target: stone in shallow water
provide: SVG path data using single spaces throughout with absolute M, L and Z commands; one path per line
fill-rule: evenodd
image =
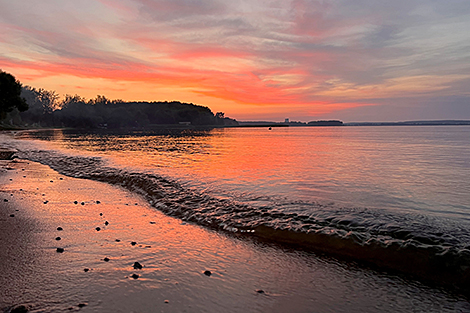
M 135 262 L 133 266 L 135 270 L 136 269 L 142 269 L 143 267 L 139 262 Z

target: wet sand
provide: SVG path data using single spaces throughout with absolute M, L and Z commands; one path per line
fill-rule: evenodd
M 470 304 L 463 298 L 404 279 L 310 253 L 269 245 L 216 232 L 163 215 L 141 198 L 122 189 L 102 183 L 63 176 L 43 165 L 25 160 L 0 161 L 0 311 L 23 304 L 31 312 L 57 312 L 70 311 L 93 312 L 371 312 L 441 312 L 470 311 Z M 133 268 L 135 262 L 139 262 L 143 268 Z

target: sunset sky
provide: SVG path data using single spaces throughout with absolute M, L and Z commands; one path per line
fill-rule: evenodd
M 0 69 L 12 74 L 24 84 L 55 91 L 61 95 L 78 94 L 87 98 L 103 95 L 112 99 L 135 100 L 178 100 L 208 106 L 215 112 L 222 111 L 228 116 L 240 120 L 261 120 L 282 121 L 286 118 L 303 121 L 322 119 L 340 119 L 344 121 L 392 121 L 422 119 L 470 119 L 470 0 L 293 0 L 224 0 L 0 0 Z

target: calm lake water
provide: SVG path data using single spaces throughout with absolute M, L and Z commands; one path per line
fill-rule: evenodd
M 454 281 L 462 285 L 470 282 L 470 153 L 470 126 L 388 126 L 384 127 L 316 127 L 262 128 L 231 128 L 227 129 L 112 132 L 85 132 L 54 130 L 18 133 L 16 137 L 23 140 L 11 142 L 20 151 L 19 156 L 44 163 L 67 175 L 99 180 L 121 185 L 145 196 L 152 205 L 167 214 L 213 228 L 253 235 L 271 240 L 306 245 L 325 252 L 355 258 L 435 280 Z

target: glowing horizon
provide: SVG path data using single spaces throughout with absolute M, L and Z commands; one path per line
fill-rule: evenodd
M 62 95 L 69 94 L 92 98 L 98 95 L 130 101 L 183 101 L 210 107 L 213 112 L 222 111 L 228 116 L 241 120 L 310 120 L 335 118 L 351 121 L 470 118 L 470 61 L 470 33 L 470 6 L 463 1 L 440 2 L 436 1 L 379 3 L 375 1 L 305 1 L 301 0 L 264 2 L 239 0 L 228 3 L 218 0 L 175 0 L 61 1 L 59 6 L 54 0 L 42 1 L 40 6 L 20 0 L 14 2 L 0 1 L 0 69 L 11 73 L 25 85 L 55 91 Z

